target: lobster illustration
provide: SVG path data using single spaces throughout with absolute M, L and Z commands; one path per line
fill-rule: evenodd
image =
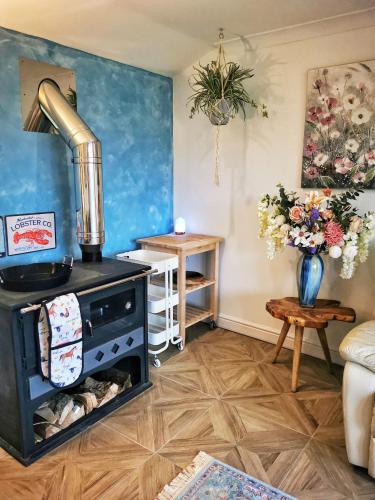
M 59 360 L 64 362 L 65 360 L 73 357 L 74 352 L 77 348 L 77 346 L 74 346 L 71 350 L 65 353 L 61 354 Z
M 18 244 L 21 240 L 25 240 L 30 243 L 34 242 L 41 245 L 47 245 L 50 241 L 46 238 L 52 238 L 53 235 L 51 231 L 42 229 L 38 230 L 33 230 L 26 231 L 22 233 L 16 231 L 13 236 L 13 243 Z

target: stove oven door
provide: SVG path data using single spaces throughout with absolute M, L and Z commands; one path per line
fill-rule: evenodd
M 79 298 L 83 322 L 84 338 L 84 350 L 87 351 L 95 347 L 136 330 L 144 326 L 145 316 L 145 293 L 143 280 L 136 280 L 95 293 L 84 296 Z

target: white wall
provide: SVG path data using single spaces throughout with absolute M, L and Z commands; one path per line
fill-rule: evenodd
M 281 324 L 266 313 L 265 304 L 269 298 L 296 295 L 295 273 L 299 253 L 291 248 L 271 262 L 266 259 L 265 242 L 257 240 L 257 222 L 256 205 L 261 193 L 274 191 L 277 183 L 281 182 L 289 189 L 299 188 L 300 184 L 307 70 L 314 67 L 334 65 L 375 58 L 375 18 L 365 18 L 326 23 L 226 44 L 227 58 L 255 68 L 256 76 L 251 81 L 250 89 L 257 100 L 265 101 L 270 111 L 270 119 L 254 116 L 244 122 L 237 118 L 229 125 L 220 129 L 221 141 L 221 183 L 218 188 L 213 182 L 215 158 L 215 129 L 203 115 L 190 120 L 186 99 L 191 93 L 187 80 L 192 71 L 191 67 L 174 78 L 174 92 L 175 216 L 185 216 L 189 232 L 216 234 L 226 237 L 222 250 L 220 285 L 220 325 L 234 330 L 274 342 Z M 373 247 L 368 262 L 360 267 L 352 280 L 344 281 L 339 276 L 339 265 L 326 257 L 326 271 L 320 297 L 335 298 L 356 309 L 359 322 L 375 317 L 375 248 Z M 329 341 L 335 361 L 339 359 L 337 351 L 341 338 L 353 326 L 336 322 L 329 327 Z M 306 336 L 305 351 L 318 356 L 322 356 L 315 332 L 309 331 Z M 362 197 L 360 206 L 362 210 L 375 209 L 375 191 L 368 191 Z M 206 62 L 216 57 L 212 51 L 200 60 Z

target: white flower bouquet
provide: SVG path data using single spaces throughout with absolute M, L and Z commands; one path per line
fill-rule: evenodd
M 342 258 L 342 268 L 340 276 L 345 279 L 350 279 L 353 275 L 358 264 L 367 261 L 369 247 L 369 243 L 373 235 L 373 214 L 370 212 L 361 216 L 357 214 L 357 209 L 352 206 L 352 202 L 360 195 L 361 190 L 351 189 L 345 192 L 333 195 L 331 189 L 324 189 L 320 192 L 311 190 L 302 202 L 296 192 L 286 192 L 282 185 L 278 185 L 279 194 L 271 197 L 268 193 L 262 197 L 258 205 L 259 231 L 259 238 L 266 238 L 268 258 L 273 259 L 277 252 L 283 250 L 286 246 L 295 247 L 303 253 L 308 255 L 327 254 L 332 258 Z

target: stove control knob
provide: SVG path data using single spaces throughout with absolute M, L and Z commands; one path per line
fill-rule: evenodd
M 133 305 L 131 301 L 127 301 L 125 304 L 125 310 L 128 311 L 132 308 Z

